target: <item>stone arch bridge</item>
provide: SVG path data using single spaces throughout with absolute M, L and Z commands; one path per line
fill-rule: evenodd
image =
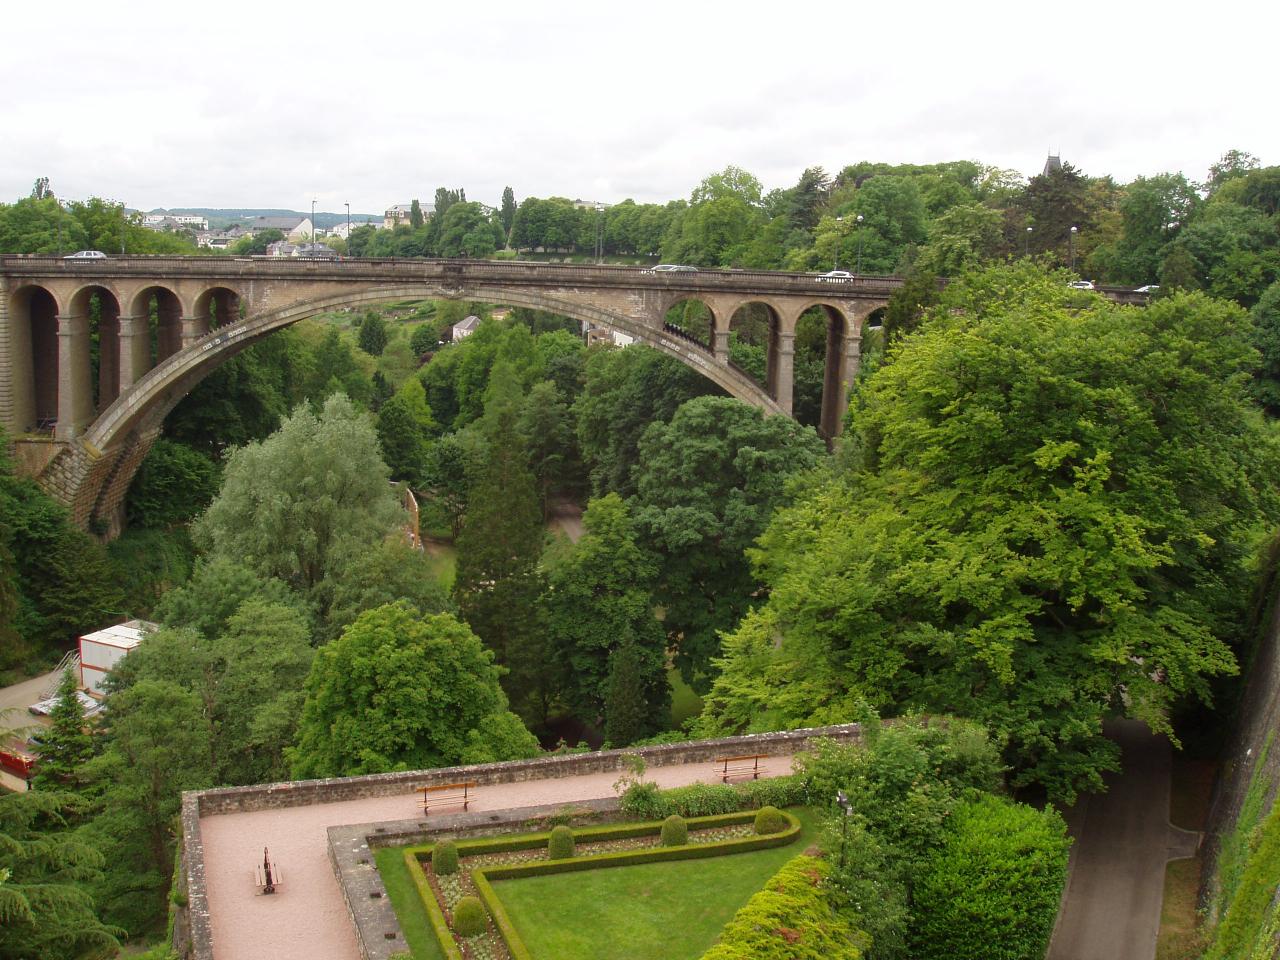
M 681 360 L 736 397 L 773 414 L 791 414 L 795 329 L 801 313 L 818 306 L 827 318 L 827 362 L 819 431 L 829 438 L 837 433 L 850 382 L 858 370 L 863 325 L 902 283 L 895 277 L 859 277 L 836 280 L 805 274 L 736 271 L 652 272 L 635 267 L 562 265 L 515 261 L 421 260 L 325 260 L 212 257 L 116 257 L 88 260 L 38 256 L 1 256 L 0 261 L 0 420 L 14 438 L 19 467 L 70 508 L 77 523 L 105 531 L 118 530 L 120 509 L 130 481 L 173 407 L 210 371 L 261 339 L 299 320 L 336 309 L 407 299 L 462 299 L 549 311 L 619 331 Z M 765 383 L 756 382 L 729 360 L 729 325 L 736 311 L 747 304 L 762 304 L 770 318 Z M 664 321 L 670 307 L 693 299 L 705 305 L 713 324 L 707 345 Z M 91 355 L 96 344 L 98 364 L 95 383 Z

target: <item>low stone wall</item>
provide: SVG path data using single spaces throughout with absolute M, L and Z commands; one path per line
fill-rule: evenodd
M 861 740 L 860 724 L 848 724 L 669 744 L 629 749 L 538 757 L 534 759 L 352 777 L 223 788 L 183 793 L 182 807 L 183 851 L 187 882 L 187 923 L 191 944 L 190 953 L 180 954 L 202 960 L 212 960 L 213 954 L 200 819 L 216 815 L 407 794 L 424 785 L 473 780 L 480 785 L 563 778 L 605 772 L 621 772 L 627 769 L 625 757 L 640 755 L 649 768 L 711 761 L 724 756 L 754 754 L 777 756 L 803 751 L 813 739 L 826 738 L 852 743 Z M 334 858 L 334 844 L 330 840 L 330 858 Z M 441 817 L 441 827 L 449 826 Z

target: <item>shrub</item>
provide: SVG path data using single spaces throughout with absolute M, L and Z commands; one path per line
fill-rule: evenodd
M 661 843 L 665 846 L 679 846 L 688 843 L 688 827 L 683 817 L 674 814 L 664 820 L 661 831 Z
M 663 792 L 663 796 L 670 807 L 669 813 L 677 813 L 685 817 L 710 816 L 734 812 L 743 808 L 742 797 L 734 786 L 719 784 L 694 784 L 689 786 L 670 789 Z
M 560 825 L 552 830 L 548 840 L 548 856 L 551 860 L 572 858 L 575 854 L 575 844 L 573 832 L 568 826 Z
M 805 782 L 795 774 L 740 783 L 733 787 L 740 797 L 740 808 L 758 808 L 771 805 L 780 808 L 804 804 L 807 800 Z
M 620 798 L 620 809 L 629 816 L 644 820 L 654 820 L 661 819 L 673 812 L 672 805 L 657 785 L 652 782 L 632 782 L 625 789 Z
M 458 902 L 453 911 L 454 929 L 459 936 L 471 938 L 483 934 L 487 928 L 487 916 L 480 900 L 473 896 L 465 896 Z
M 738 912 L 722 932 L 718 943 L 702 956 L 702 960 L 749 960 L 820 957 L 824 960 L 859 960 L 866 937 L 833 912 L 824 895 L 823 880 L 829 871 L 828 865 L 818 858 L 800 856 L 788 862 Z
M 926 864 L 913 885 L 912 933 L 915 960 L 1039 960 L 1043 957 L 1055 919 L 1066 874 L 1069 842 L 1061 816 L 1051 808 L 1043 812 L 999 797 L 989 796 L 957 806 L 945 829 L 942 846 Z
M 459 868 L 459 858 L 456 844 L 451 840 L 442 840 L 433 847 L 431 857 L 433 871 L 438 875 L 450 875 L 457 872 Z
M 779 833 L 787 829 L 790 825 L 785 815 L 778 808 L 771 806 L 764 806 L 755 815 L 754 826 L 755 833 L 761 835 L 767 835 Z

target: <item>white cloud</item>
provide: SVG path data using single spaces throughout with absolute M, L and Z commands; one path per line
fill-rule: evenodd
M 1280 127 L 1274 124 L 1270 40 L 1280 19 L 1276 6 L 1222 13 L 1176 4 L 955 4 L 677 3 L 665 0 L 627 7 L 581 2 L 546 4 L 313 3 L 305 6 L 231 1 L 216 4 L 61 2 L 6 9 L 7 54 L 1 63 L 0 199 L 17 198 L 44 174 L 62 197 L 107 196 L 138 206 L 274 206 L 339 210 L 378 212 L 392 202 L 431 197 L 437 186 L 465 187 L 469 197 L 495 203 L 507 183 L 518 194 L 663 201 L 686 196 L 701 177 L 732 162 L 753 171 L 769 188 L 793 184 L 804 167 L 820 163 L 832 171 L 860 159 L 916 163 L 968 158 L 1035 173 L 1050 148 L 1089 174 L 1111 174 L 1120 180 L 1173 169 L 1199 179 L 1222 152 L 1236 146 L 1280 164 Z

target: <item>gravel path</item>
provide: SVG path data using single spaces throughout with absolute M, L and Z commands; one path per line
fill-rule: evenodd
M 327 827 L 402 819 L 422 815 L 418 793 L 408 793 L 390 797 L 205 817 L 201 819 L 206 878 L 215 960 L 360 960 L 354 933 L 327 855 Z M 469 808 L 474 812 L 614 797 L 612 786 L 620 772 L 480 787 Z M 666 787 L 721 780 L 712 762 L 650 768 L 645 778 Z M 259 896 L 254 885 L 254 866 L 261 863 L 264 845 L 280 872 L 280 886 L 274 896 Z M 790 755 L 761 760 L 762 777 L 790 773 Z

